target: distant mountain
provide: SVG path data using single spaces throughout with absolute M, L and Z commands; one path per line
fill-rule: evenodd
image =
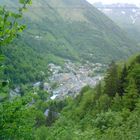
M 96 3 L 93 5 L 99 9 L 99 10 L 103 12 L 114 21 L 127 32 L 128 32 L 129 36 L 136 40 L 138 42 L 140 42 L 140 7 L 137 6 L 133 4 L 123 4 L 119 3 L 113 4 L 108 4 Z
M 20 66 L 25 66 L 25 70 L 22 70 L 23 76 L 26 71 L 26 75 L 30 70 L 30 72 L 35 71 L 47 68 L 47 64 L 51 62 L 53 63 L 62 64 L 64 59 L 69 59 L 73 61 L 80 62 L 88 61 L 93 62 L 109 63 L 112 60 L 118 60 L 126 58 L 132 54 L 138 51 L 138 46 L 137 48 L 136 43 L 129 38 L 124 31 L 105 15 L 91 5 L 85 0 L 33 0 L 33 4 L 29 7 L 25 14 L 23 21 L 27 26 L 26 30 L 18 40 L 16 44 L 16 49 L 17 54 L 14 55 L 15 59 Z M 0 0 L 0 4 L 6 4 L 7 8 L 11 8 L 15 9 L 18 4 L 18 0 L 10 1 L 11 0 L 3 1 L 5 0 Z M 22 51 L 23 49 L 25 59 L 24 60 L 20 57 L 20 62 L 17 61 L 19 60 L 18 51 L 19 51 L 17 46 L 20 46 L 20 56 L 22 55 Z M 9 59 L 10 56 L 12 61 L 12 54 L 9 54 L 13 51 L 8 50 L 6 54 Z M 30 60 L 30 59 L 32 64 L 29 68 Z M 27 78 L 23 78 L 24 80 L 28 79 L 28 75 Z M 21 76 L 19 71 L 19 75 L 17 78 Z M 26 65 L 25 58 L 28 64 Z M 19 64 L 22 62 L 24 65 Z M 10 48 L 12 50 L 14 46 Z M 20 69 L 17 66 L 16 69 Z M 41 59 L 43 61 L 40 63 Z M 26 70 L 27 66 L 28 70 Z M 31 79 L 33 79 L 33 75 Z M 39 63 L 38 60 L 39 57 Z

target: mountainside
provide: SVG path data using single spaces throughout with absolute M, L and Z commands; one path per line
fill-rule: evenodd
M 45 68 L 47 69 L 47 63 L 53 62 L 54 63 L 62 64 L 64 59 L 69 59 L 73 61 L 83 62 L 84 61 L 96 62 L 107 63 L 113 60 L 122 59 L 126 58 L 131 54 L 137 51 L 138 49 L 135 42 L 131 41 L 121 29 L 113 22 L 98 10 L 84 0 L 59 0 L 61 1 L 53 0 L 34 0 L 32 5 L 26 13 L 25 11 L 24 22 L 27 26 L 26 30 L 19 39 L 19 44 L 12 45 L 11 49 L 18 46 L 20 44 L 20 51 L 26 52 L 25 57 L 27 56 L 27 60 L 32 60 L 33 71 L 30 67 L 24 65 L 25 70 L 22 70 L 22 73 L 36 71 L 39 69 L 39 73 L 42 69 L 43 73 Z M 11 1 L 9 0 L 5 1 L 1 0 L 0 3 L 6 4 L 7 8 L 15 8 L 17 4 L 17 0 Z M 22 60 L 22 52 L 21 55 L 20 62 L 17 54 L 14 60 L 17 61 L 17 64 L 24 63 L 24 60 Z M 36 58 L 37 55 L 42 61 L 41 65 Z M 10 51 L 6 50 L 8 59 L 10 55 Z M 32 59 L 32 55 L 31 50 L 35 56 Z M 31 51 L 25 50 L 26 48 L 30 48 Z M 27 78 L 28 80 L 28 75 L 26 79 L 24 76 L 25 82 Z M 19 49 L 16 53 L 18 54 Z M 20 71 L 19 76 L 20 78 Z
M 128 62 L 123 66 L 119 66 L 114 63 L 111 64 L 107 72 L 104 82 L 104 84 L 100 83 L 97 87 L 93 89 L 89 87 L 85 87 L 76 98 L 72 99 L 67 99 L 62 103 L 58 103 L 57 107 L 56 102 L 50 106 L 48 115 L 47 117 L 46 126 L 43 125 L 37 129 L 36 134 L 37 139 L 41 140 L 42 136 L 47 139 L 53 140 L 57 139 L 66 140 L 66 139 L 73 140 L 116 140 L 136 140 L 140 138 L 139 132 L 140 124 L 140 107 L 139 109 L 140 103 L 140 55 Z M 52 111 L 59 112 L 59 117 L 58 115 L 57 118 Z M 60 113 L 58 109 L 64 105 L 63 109 Z
M 29 94 L 19 98 L 15 98 L 14 100 L 6 101 L 0 104 L 0 112 L 1 116 L 0 127 L 0 139 L 4 140 L 13 139 L 17 140 L 21 139 L 32 140 L 136 140 L 140 139 L 140 73 L 140 54 L 132 59 L 121 65 L 116 65 L 113 61 L 108 69 L 104 81 L 98 84 L 95 88 L 91 88 L 87 86 L 83 88 L 79 94 L 74 98 L 69 98 L 67 97 L 63 100 L 58 100 L 48 101 L 48 93 L 44 91 L 39 90 L 34 94 Z
M 38 43 L 38 45 L 40 41 L 44 53 L 50 53 L 60 57 L 65 58 L 77 60 L 83 58 L 92 61 L 100 62 L 107 61 L 112 60 L 110 59 L 124 58 L 124 55 L 128 56 L 136 47 L 134 45 L 125 35 L 125 33 L 110 20 L 84 0 L 72 1 L 68 0 L 62 1 L 51 1 L 45 0 L 43 1 L 34 3 L 32 6 L 31 12 L 28 13 L 29 20 L 34 26 L 30 26 L 30 32 L 34 36 L 30 36 L 33 41 Z M 40 40 L 37 39 L 37 36 L 40 36 Z
M 139 42 L 140 34 L 140 7 L 137 6 L 133 4 L 123 4 L 119 3 L 113 4 L 109 4 L 95 3 L 94 6 L 98 8 L 98 9 L 104 13 L 114 21 L 127 32 L 128 32 L 129 36 L 135 40 L 139 43 L 140 41 Z

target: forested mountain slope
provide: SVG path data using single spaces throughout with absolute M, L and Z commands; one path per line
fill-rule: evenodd
M 100 83 L 97 87 L 93 89 L 88 87 L 83 88 L 80 94 L 74 99 L 67 99 L 66 103 L 65 103 L 63 111 L 60 113 L 58 118 L 56 119 L 51 112 L 48 116 L 46 123 L 46 127 L 42 125 L 41 127 L 37 129 L 36 134 L 36 139 L 42 140 L 41 139 L 42 134 L 47 140 L 63 139 L 62 140 L 70 139 L 71 140 L 82 140 L 80 139 L 89 140 L 120 140 L 136 140 L 140 138 L 140 129 L 139 131 L 140 125 L 140 107 L 139 109 L 140 103 L 140 55 L 128 62 L 121 66 L 117 65 L 113 62 L 107 72 L 104 82 Z M 56 105 L 55 103 L 50 109 L 55 109 Z M 60 107 L 60 105 L 56 107 Z
M 123 31 L 108 18 L 96 9 L 89 4 L 84 0 L 76 0 L 78 1 L 70 0 L 63 0 L 59 1 L 54 0 L 54 1 L 45 0 L 43 1 L 33 1 L 31 12 L 29 12 L 27 17 L 30 22 L 29 32 L 34 35 L 29 36 L 33 42 L 37 42 L 38 45 L 40 41 L 40 47 L 36 47 L 42 50 L 43 53 L 50 53 L 63 58 L 78 60 L 82 58 L 87 60 L 99 62 L 108 61 L 112 59 L 123 58 L 127 56 L 133 52 L 136 48 L 135 44 L 128 39 Z M 37 40 L 36 36 L 40 36 L 40 40 Z M 93 54 L 91 56 L 88 54 Z
M 23 22 L 27 25 L 26 31 L 22 35 L 14 44 L 6 50 L 5 49 L 8 59 L 16 63 L 16 67 L 9 61 L 7 61 L 13 68 L 16 73 L 22 73 L 14 79 L 20 79 L 17 81 L 22 81 L 23 78 L 25 83 L 32 80 L 39 80 L 34 72 L 40 75 L 40 71 L 46 72 L 45 71 L 47 68 L 47 63 L 51 62 L 55 63 L 62 64 L 64 59 L 69 59 L 73 61 L 83 62 L 84 61 L 107 63 L 111 60 L 122 59 L 127 58 L 131 54 L 135 52 L 139 49 L 133 41 L 127 37 L 126 33 L 121 30 L 118 26 L 103 14 L 87 2 L 84 0 L 59 0 L 61 1 L 53 0 L 34 0 L 32 6 L 27 9 L 29 10 L 25 13 Z M 18 4 L 17 0 L 12 1 L 8 0 L 6 1 L 0 0 L 0 3 L 5 4 L 7 8 L 14 9 Z M 14 59 L 9 55 L 13 56 L 12 49 L 17 49 L 17 50 L 14 55 Z M 11 75 L 11 71 L 6 73 L 13 79 Z M 20 78 L 20 76 L 25 74 L 25 77 Z M 26 76 L 31 74 L 31 73 L 35 74 L 31 76 Z M 35 59 L 39 57 L 39 60 Z M 22 52 L 24 54 L 22 57 Z M 26 64 L 28 63 L 28 67 Z M 20 67 L 21 63 L 22 67 Z M 19 45 L 19 51 L 18 49 Z
M 80 139 L 89 140 L 93 139 L 98 140 L 136 140 L 140 139 L 140 54 L 132 59 L 121 65 L 116 65 L 113 61 L 111 64 L 107 72 L 104 80 L 95 88 L 86 87 L 82 89 L 82 90 L 76 98 L 67 98 L 64 100 L 46 101 L 48 95 L 46 92 L 38 91 L 37 94 L 30 94 L 20 98 L 16 98 L 15 100 L 8 102 L 9 101 L 0 104 L 0 113 L 2 114 L 0 117 L 2 121 L 0 121 L 0 138 L 5 140 L 10 139 L 14 139 L 43 140 L 55 140 L 59 139 L 64 140 L 82 140 Z

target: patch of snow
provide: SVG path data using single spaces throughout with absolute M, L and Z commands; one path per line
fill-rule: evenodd
M 105 12 L 112 12 L 112 9 L 105 8 L 104 11 Z
M 132 9 L 132 12 L 135 13 L 138 11 L 136 9 Z
M 132 19 L 132 24 L 135 24 L 136 20 L 131 14 L 130 18 Z
M 124 16 L 126 13 L 125 11 L 121 11 L 121 12 Z

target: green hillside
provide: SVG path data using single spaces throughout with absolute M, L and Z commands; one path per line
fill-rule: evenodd
M 104 81 L 100 83 L 94 88 L 84 87 L 76 98 L 67 98 L 64 100 L 47 101 L 48 93 L 44 91 L 38 91 L 38 94 L 29 94 L 23 97 L 14 99 L 13 101 L 6 101 L 0 104 L 0 120 L 0 139 L 6 140 L 11 139 L 20 140 L 18 139 L 33 140 L 98 140 L 136 140 L 140 139 L 140 73 L 140 55 L 139 55 L 131 59 L 122 65 L 116 65 L 113 61 L 107 71 Z
M 25 13 L 23 21 L 27 26 L 26 31 L 15 42 L 11 47 L 7 47 L 8 50 L 4 50 L 5 53 L 8 59 L 7 64 L 11 65 L 13 69 L 7 71 L 7 74 L 11 80 L 17 83 L 17 81 L 24 81 L 24 83 L 31 81 L 36 81 L 40 79 L 37 75 L 42 71 L 46 73 L 47 69 L 47 64 L 51 62 L 56 63 L 62 65 L 65 59 L 69 59 L 73 61 L 83 62 L 85 61 L 107 63 L 112 60 L 125 59 L 139 49 L 133 41 L 129 39 L 125 33 L 113 22 L 103 14 L 91 5 L 84 0 L 59 0 L 61 1 L 53 0 L 34 0 L 32 5 Z M 8 0 L 6 1 L 0 0 L 2 4 L 7 6 L 7 8 L 14 9 L 17 5 L 17 0 L 12 1 Z M 10 72 L 14 70 L 17 74 L 17 76 L 12 76 Z M 16 68 L 9 60 L 17 63 Z M 13 50 L 12 52 L 13 47 L 16 51 L 13 58 Z M 21 66 L 21 63 L 26 64 Z
M 63 58 L 73 59 L 74 60 L 78 60 L 82 58 L 87 60 L 99 62 L 107 62 L 112 59 L 116 59 L 125 58 L 137 49 L 136 48 L 135 43 L 131 41 L 126 36 L 124 32 L 109 19 L 104 15 L 85 1 L 83 0 L 73 1 L 75 0 L 69 1 L 71 0 L 59 1 L 54 0 L 53 2 L 46 0 L 39 2 L 34 1 L 31 10 L 33 12 L 28 12 L 27 15 L 28 21 L 30 20 L 29 24 L 29 28 L 28 32 L 34 35 L 29 36 L 34 43 L 38 42 L 37 44 L 41 43 L 41 45 L 34 45 L 38 48 L 43 50 L 41 51 L 46 54 L 49 52 Z M 35 39 L 35 36 L 41 36 L 40 40 Z M 88 54 L 93 54 L 92 57 Z
M 65 140 L 69 139 L 70 140 L 119 140 L 138 140 L 140 137 L 140 107 L 139 109 L 140 101 L 140 55 L 129 62 L 121 66 L 119 66 L 114 63 L 111 64 L 108 70 L 104 81 L 97 86 L 97 87 L 93 89 L 89 87 L 83 88 L 80 94 L 74 99 L 68 99 L 62 104 L 56 104 L 56 102 L 50 106 L 50 111 L 52 109 L 56 111 L 63 105 L 64 107 L 57 120 L 54 115 L 50 112 L 46 122 L 46 126 L 43 125 L 37 129 L 36 134 L 36 139 L 41 140 L 43 135 L 46 140 L 54 140 L 58 139 Z

